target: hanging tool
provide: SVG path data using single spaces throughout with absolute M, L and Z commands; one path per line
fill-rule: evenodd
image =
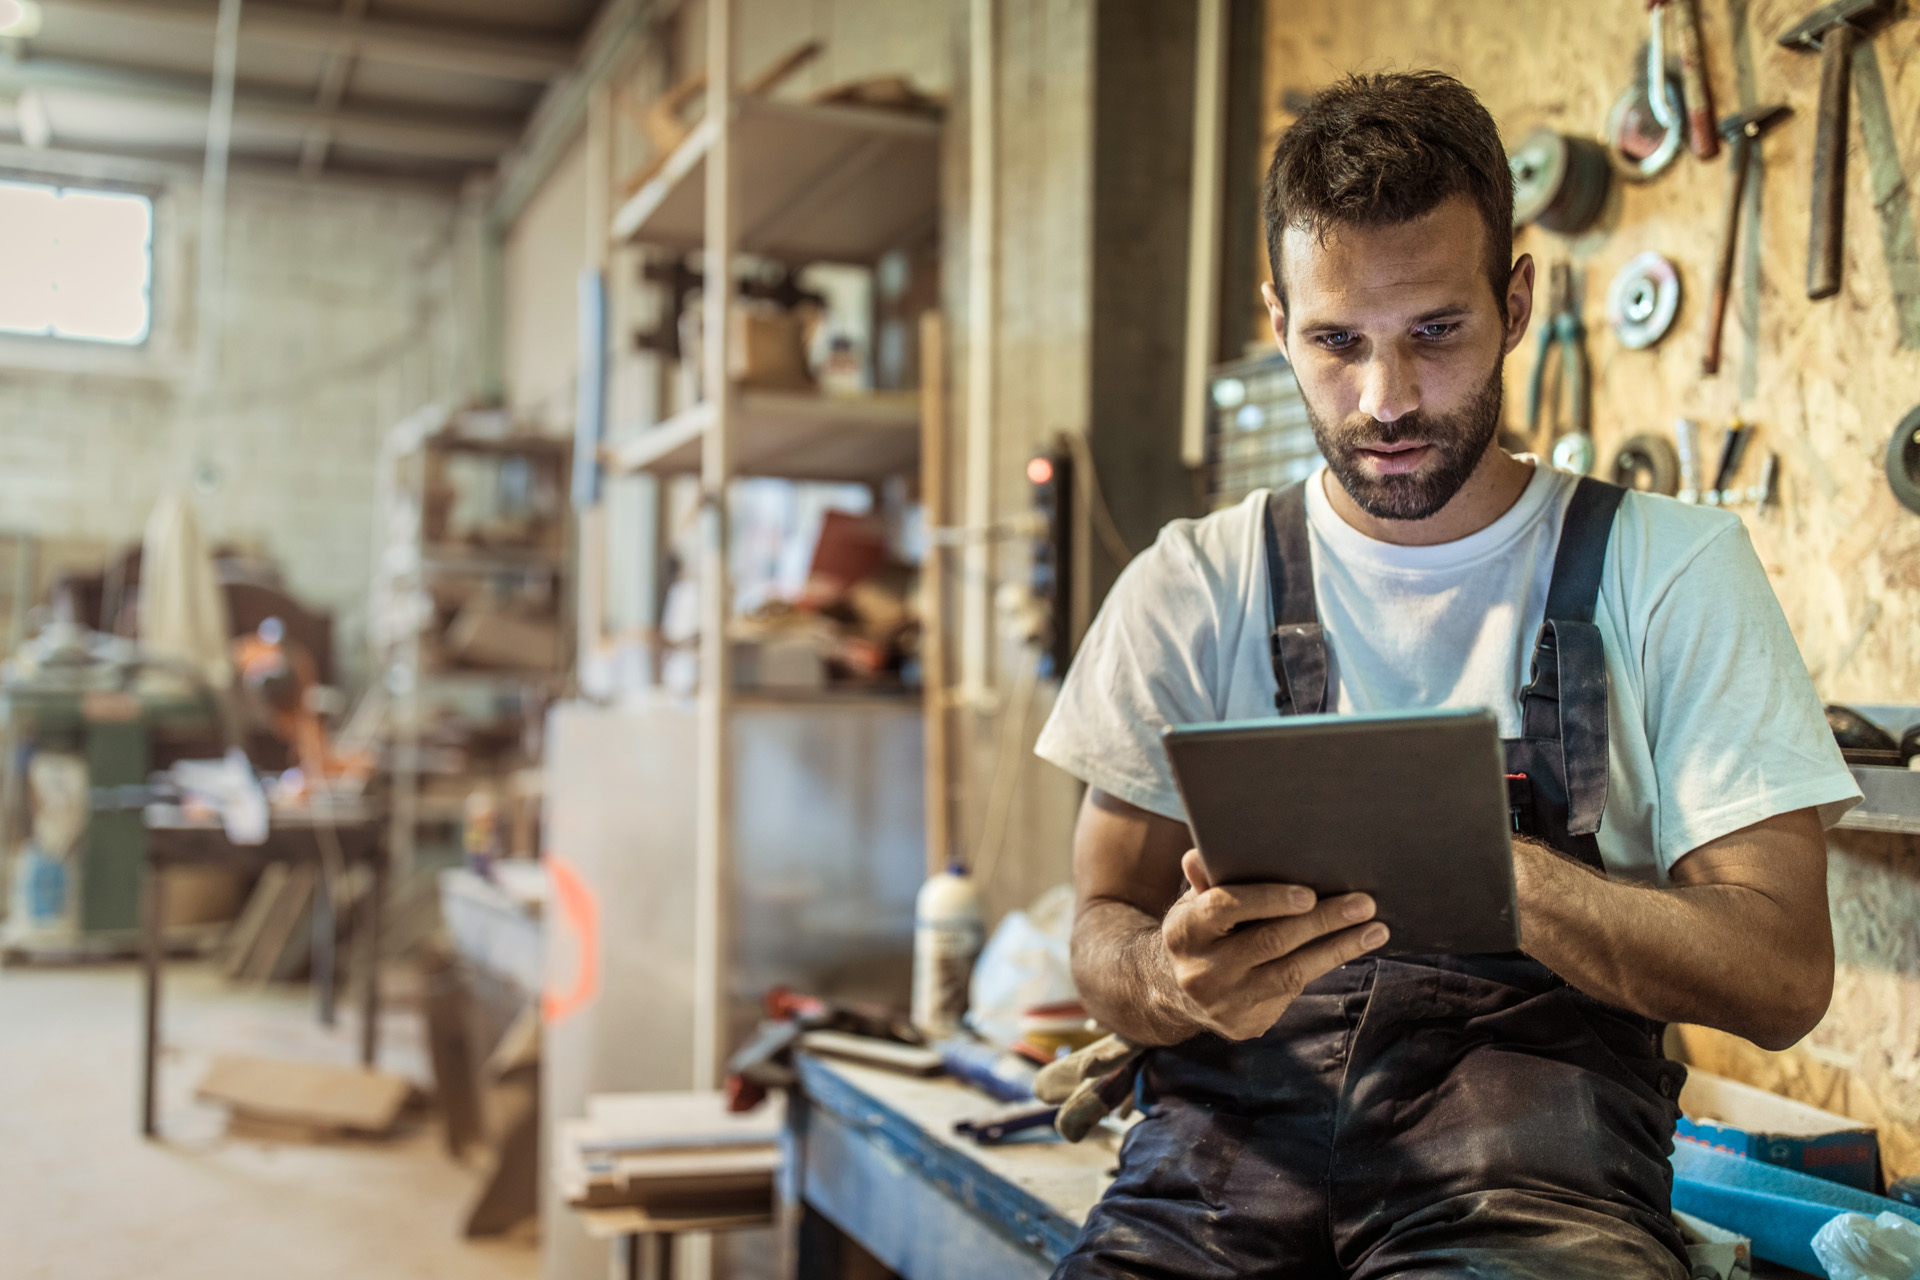
M 1609 188 L 1610 170 L 1604 147 L 1592 139 L 1559 133 L 1541 126 L 1526 134 L 1508 157 L 1515 188 L 1514 226 L 1536 223 L 1546 230 L 1568 235 L 1578 234 L 1592 224 L 1601 212 Z
M 1674 445 L 1662 436 L 1650 433 L 1633 436 L 1625 442 L 1615 456 L 1613 464 L 1613 482 L 1621 487 L 1670 496 L 1675 494 L 1679 485 L 1679 462 Z
M 1891 437 L 1885 461 L 1885 473 L 1895 496 L 1903 506 L 1916 514 L 1920 514 L 1920 407 L 1916 407 L 1905 416 Z
M 1708 333 L 1702 360 L 1703 372 L 1710 375 L 1718 371 L 1725 314 L 1729 298 L 1741 205 L 1757 138 L 1792 113 L 1787 105 L 1775 103 L 1731 115 L 1720 121 L 1720 131 L 1729 141 L 1729 193 L 1723 221 L 1712 295 L 1707 312 Z
M 1719 152 L 1719 136 L 1715 129 L 1712 93 L 1706 72 L 1699 25 L 1698 0 L 1670 0 L 1678 24 L 1676 33 L 1681 55 L 1682 87 L 1685 100 L 1689 147 L 1698 160 L 1712 160 Z M 1666 6 L 1669 0 L 1653 0 L 1654 6 Z
M 1676 419 L 1675 430 L 1675 444 L 1680 474 L 1680 487 L 1676 496 L 1682 503 L 1694 503 L 1700 500 L 1701 475 L 1697 424 L 1693 419 Z
M 1813 193 L 1807 276 L 1807 298 L 1819 300 L 1837 293 L 1841 276 L 1845 177 L 1851 58 L 1857 40 L 1870 36 L 1870 26 L 1891 11 L 1891 0 L 1838 0 L 1815 11 L 1777 39 L 1780 46 L 1805 51 L 1820 51 L 1821 75 L 1812 178 Z
M 1685 105 L 1681 84 L 1667 74 L 1662 29 L 1662 4 L 1651 5 L 1649 37 L 1644 65 L 1636 67 L 1633 82 L 1611 108 L 1605 137 L 1614 162 L 1628 179 L 1645 182 L 1661 173 L 1673 162 L 1686 142 Z
M 1776 501 L 1778 486 L 1779 454 L 1770 452 L 1763 461 L 1760 478 L 1756 484 L 1748 490 L 1747 497 L 1758 508 L 1763 510 Z
M 1609 325 L 1621 345 L 1629 349 L 1643 349 L 1657 343 L 1668 331 L 1675 317 L 1680 299 L 1679 277 L 1673 263 L 1656 252 L 1649 251 L 1638 255 L 1621 268 L 1609 286 L 1606 310 Z
M 1556 423 L 1548 423 L 1554 464 L 1581 474 L 1592 468 L 1593 452 L 1588 426 L 1587 364 L 1583 342 L 1584 333 L 1575 302 L 1571 265 L 1556 262 L 1549 274 L 1549 314 L 1543 319 L 1535 364 L 1528 389 L 1528 437 L 1538 448 L 1546 373 L 1555 346 L 1560 347 L 1561 373 L 1551 418 L 1557 421 L 1559 402 L 1567 404 L 1567 430 L 1563 433 L 1551 429 Z
M 1707 505 L 1730 505 L 1734 499 L 1729 490 L 1731 480 L 1737 473 L 1753 434 L 1753 428 L 1736 418 L 1730 425 L 1723 442 L 1715 479 L 1712 486 L 1702 497 Z

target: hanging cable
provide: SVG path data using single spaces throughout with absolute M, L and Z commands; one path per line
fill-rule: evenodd
M 1101 488 L 1088 441 L 1083 434 L 1072 431 L 1061 432 L 1074 454 L 1078 493 L 1089 514 L 1089 523 L 1105 551 L 1117 566 L 1125 566 L 1135 554 L 1130 550 L 1112 518 Z

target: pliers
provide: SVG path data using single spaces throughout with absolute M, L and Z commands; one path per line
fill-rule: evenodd
M 1571 267 L 1566 263 L 1555 263 L 1550 270 L 1549 313 L 1540 323 L 1538 350 L 1529 385 L 1527 405 L 1527 429 L 1529 444 L 1545 453 L 1562 434 L 1589 436 L 1588 368 L 1584 344 L 1584 330 L 1574 302 Z M 1546 441 L 1539 438 L 1544 382 L 1554 346 L 1560 346 L 1562 369 L 1551 417 L 1558 420 L 1561 401 L 1567 409 L 1566 431 L 1551 430 Z

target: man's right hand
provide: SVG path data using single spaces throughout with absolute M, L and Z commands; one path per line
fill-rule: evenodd
M 1189 849 L 1180 864 L 1190 886 L 1163 918 L 1161 935 L 1174 986 L 1184 1006 L 1177 1014 L 1202 1029 L 1235 1041 L 1253 1039 L 1269 1030 L 1309 982 L 1387 942 L 1386 925 L 1368 922 L 1376 911 L 1373 899 L 1362 892 L 1319 899 L 1307 888 L 1277 884 L 1211 886 L 1198 851 Z

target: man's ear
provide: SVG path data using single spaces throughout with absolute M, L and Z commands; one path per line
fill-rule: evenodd
M 1530 321 L 1534 297 L 1535 265 L 1530 255 L 1522 254 L 1512 268 L 1506 290 L 1507 326 L 1503 352 L 1510 354 L 1522 341 Z
M 1268 312 L 1270 330 L 1278 348 L 1283 355 L 1287 355 L 1287 333 L 1285 308 L 1271 282 L 1263 281 L 1261 285 L 1261 295 Z

